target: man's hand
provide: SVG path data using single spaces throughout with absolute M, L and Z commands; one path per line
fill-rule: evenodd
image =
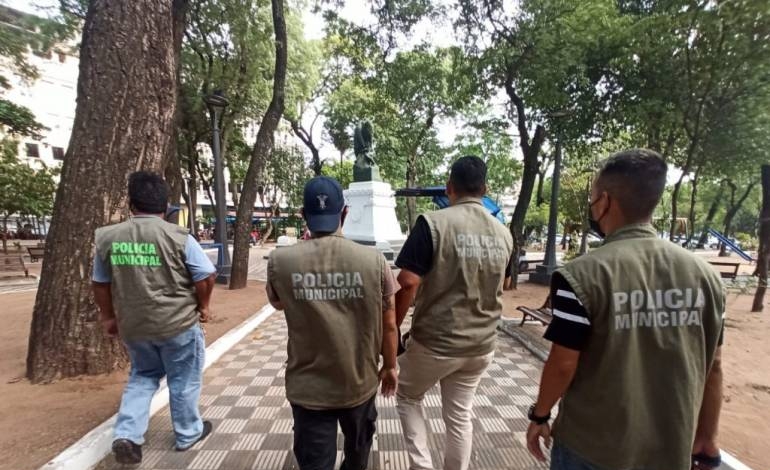
M 206 323 L 210 321 L 211 317 L 211 315 L 209 307 L 200 307 L 199 305 L 198 309 L 199 315 L 199 321 L 202 323 Z
M 541 446 L 540 441 L 542 437 L 546 448 L 550 448 L 551 444 L 551 431 L 550 427 L 547 423 L 545 424 L 539 425 L 533 422 L 530 422 L 527 432 L 527 447 L 530 453 L 538 460 L 542 462 L 547 461 Z
M 118 334 L 118 326 L 116 318 L 112 318 L 108 319 L 103 319 L 102 324 L 103 330 L 106 335 L 111 338 L 115 338 Z
M 709 470 L 718 467 L 721 460 L 719 448 L 714 440 L 696 437 L 692 450 L 693 460 L 692 469 L 697 470 Z
M 382 368 L 379 373 L 379 378 L 382 384 L 381 388 L 381 392 L 383 396 L 387 397 L 391 397 L 395 395 L 397 389 L 398 383 L 398 373 L 396 368 Z

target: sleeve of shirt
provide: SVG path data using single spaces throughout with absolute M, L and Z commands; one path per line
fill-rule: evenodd
M 552 320 L 545 333 L 544 338 L 558 345 L 574 350 L 581 351 L 586 347 L 591 331 L 591 324 L 586 309 L 575 294 L 573 289 L 564 277 L 554 272 L 551 283 L 551 306 L 553 314 Z
M 272 284 L 274 276 L 273 271 L 273 259 L 271 255 L 268 260 L 267 270 L 267 274 L 266 291 L 269 301 L 274 302 L 279 302 L 280 300 Z
M 205 279 L 217 271 L 214 266 L 199 244 L 192 235 L 188 235 L 185 246 L 185 264 L 192 277 L 194 282 L 198 282 Z
M 390 266 L 384 256 L 381 256 L 382 263 L 382 294 L 383 298 L 393 295 L 398 291 L 400 287 Z
M 111 283 L 111 270 L 110 263 L 100 257 L 97 252 L 94 257 L 94 262 L 92 274 L 92 281 L 99 283 Z
M 433 259 L 433 242 L 429 226 L 426 220 L 421 215 L 417 220 L 401 250 L 395 264 L 399 268 L 408 270 L 420 276 L 424 276 L 431 270 Z

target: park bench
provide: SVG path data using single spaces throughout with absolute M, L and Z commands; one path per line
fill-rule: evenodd
M 0 257 L 0 273 L 24 273 L 24 277 L 29 277 L 29 273 L 24 263 L 23 259 L 21 255 L 12 255 L 10 256 L 6 256 Z
M 521 274 L 535 271 L 537 265 L 544 263 L 545 259 L 541 258 L 539 259 L 525 259 L 520 261 L 520 267 L 525 266 L 524 269 L 520 269 L 519 273 Z
M 741 263 L 737 262 L 713 261 L 709 261 L 710 264 L 717 267 L 717 269 L 722 279 L 730 279 L 735 280 L 738 274 Z M 727 267 L 730 268 L 726 270 L 718 269 L 722 267 Z
M 43 247 L 28 247 L 27 250 L 29 254 L 30 258 L 32 262 L 35 262 L 43 258 L 45 250 L 45 248 Z
M 545 326 L 549 325 L 553 317 L 552 310 L 550 307 L 550 297 L 548 297 L 542 307 L 534 309 L 523 305 L 516 308 L 522 313 L 522 317 L 520 326 L 523 326 L 528 317 L 532 318 L 534 321 L 538 321 Z

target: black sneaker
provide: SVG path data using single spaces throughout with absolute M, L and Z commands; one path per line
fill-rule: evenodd
M 188 450 L 198 443 L 206 438 L 211 432 L 213 428 L 213 424 L 209 421 L 203 421 L 203 429 L 201 435 L 192 443 L 189 446 L 182 448 L 178 446 L 176 447 L 176 451 L 180 451 L 180 452 Z
M 116 439 L 112 445 L 112 450 L 115 456 L 116 461 L 120 464 L 124 464 L 135 465 L 141 463 L 142 459 L 142 447 L 139 445 L 127 439 Z

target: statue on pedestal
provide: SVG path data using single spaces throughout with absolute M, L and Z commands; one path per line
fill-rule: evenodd
M 360 126 L 356 126 L 353 139 L 354 145 L 354 152 L 356 159 L 353 172 L 354 182 L 377 181 L 381 181 L 378 167 L 374 161 L 373 138 L 372 127 L 370 121 L 363 121 Z

